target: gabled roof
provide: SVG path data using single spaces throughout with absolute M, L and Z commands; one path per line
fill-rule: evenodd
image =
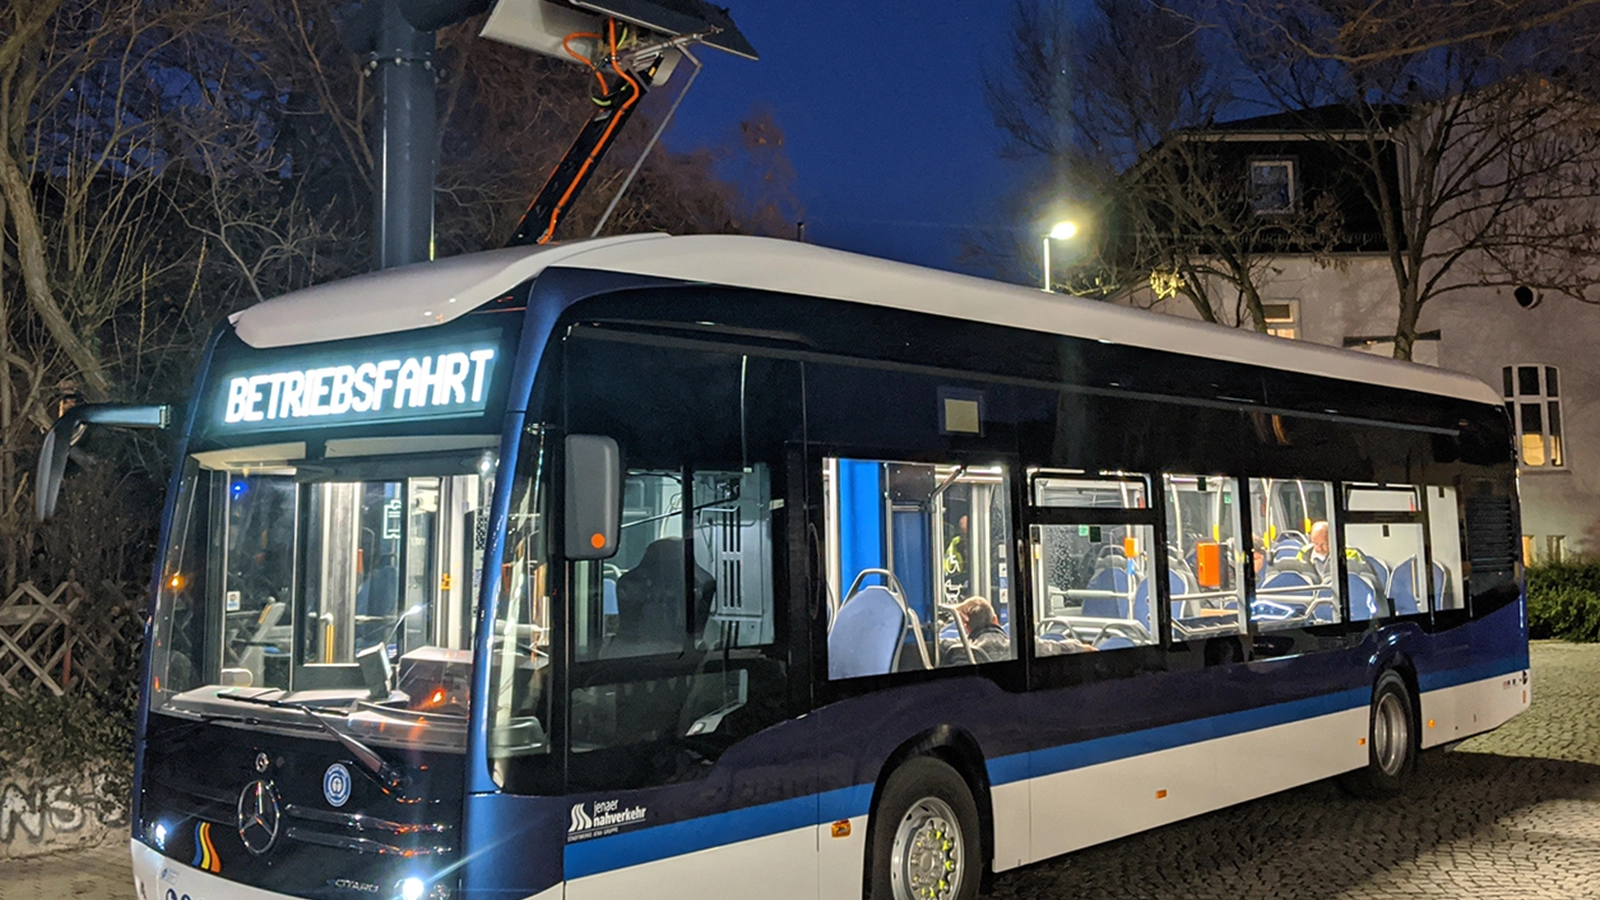
M 1253 133 L 1274 134 L 1305 134 L 1344 133 L 1364 131 L 1368 126 L 1369 117 L 1375 116 L 1379 123 L 1386 126 L 1400 123 L 1412 114 L 1409 107 L 1397 104 L 1381 105 L 1366 111 L 1350 104 L 1330 104 L 1302 110 L 1293 110 L 1211 124 L 1213 125 L 1186 130 L 1191 133 L 1222 132 L 1233 134 Z
M 1497 404 L 1501 398 L 1481 381 L 1438 369 L 1079 298 L 785 240 L 721 235 L 670 237 L 657 234 L 601 239 L 546 247 L 503 249 L 398 268 L 304 289 L 251 307 L 231 318 L 238 335 L 254 347 L 273 347 L 403 331 L 442 324 L 494 299 L 550 266 L 582 268 L 825 298 L 1260 366 Z

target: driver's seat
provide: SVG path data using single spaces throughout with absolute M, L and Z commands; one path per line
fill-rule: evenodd
M 238 667 L 249 671 L 255 679 L 263 676 L 264 655 L 265 648 L 269 646 L 277 647 L 276 642 L 268 640 L 268 636 L 285 614 L 286 604 L 281 601 L 272 601 L 263 607 L 258 617 L 254 631 L 239 654 Z

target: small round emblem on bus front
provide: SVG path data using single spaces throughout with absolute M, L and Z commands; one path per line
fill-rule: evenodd
M 265 773 L 271 764 L 268 755 L 263 752 L 258 752 L 255 758 L 255 769 L 257 773 Z
M 349 799 L 351 791 L 351 781 L 349 771 L 343 764 L 333 763 L 325 772 L 323 785 L 325 798 L 332 807 L 342 807 Z
M 279 833 L 280 819 L 279 803 L 272 785 L 264 780 L 256 780 L 245 786 L 240 795 L 237 805 L 237 824 L 241 842 L 252 855 L 262 855 L 272 848 Z

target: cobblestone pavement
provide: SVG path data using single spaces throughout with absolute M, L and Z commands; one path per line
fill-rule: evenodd
M 998 876 L 991 896 L 997 900 L 1208 900 L 1458 900 L 1600 900 L 1600 646 L 1539 642 L 1531 650 L 1535 700 L 1530 710 L 1494 733 L 1467 741 L 1456 752 L 1425 754 L 1418 779 L 1399 800 L 1361 801 L 1343 794 L 1332 782 L 1321 782 Z M 23 861 L 0 862 L 0 900 L 52 900 L 56 898 L 132 898 L 127 844 L 119 842 L 99 848 Z
M 59 898 L 116 898 L 124 900 L 135 897 L 127 839 L 121 839 L 92 848 L 27 859 L 0 861 L 0 900 L 55 900 Z

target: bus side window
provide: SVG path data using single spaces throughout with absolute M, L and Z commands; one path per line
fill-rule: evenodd
M 1345 528 L 1350 614 L 1351 620 L 1384 619 L 1427 612 L 1429 576 L 1424 537 L 1424 526 L 1418 487 L 1407 485 L 1349 484 L 1345 486 L 1346 501 Z
M 1249 575 L 1254 578 L 1255 593 L 1250 619 L 1261 632 L 1340 622 L 1342 592 L 1338 576 L 1335 522 L 1327 514 L 1332 505 L 1333 486 L 1330 482 L 1295 479 L 1250 479 L 1252 545 Z
M 1452 486 L 1425 486 L 1433 580 L 1432 590 L 1433 610 L 1466 609 L 1466 602 L 1462 584 L 1462 544 L 1457 489 Z
M 824 469 L 830 618 L 828 648 L 830 680 L 1014 659 L 1009 550 L 1011 538 L 1006 466 L 1000 465 L 935 464 L 828 458 Z
M 1246 626 L 1243 605 L 1243 551 L 1239 533 L 1241 517 L 1238 480 L 1219 476 L 1164 475 L 1167 522 L 1168 565 L 1174 589 L 1181 578 L 1185 590 L 1172 592 L 1173 641 L 1203 640 L 1215 636 L 1244 632 Z
M 1159 622 L 1153 554 L 1156 550 L 1154 510 L 1150 508 L 1148 483 L 1143 478 L 1120 476 L 1097 478 L 1071 474 L 1033 473 L 1030 480 L 1032 504 L 1030 538 L 1037 623 L 1034 646 L 1037 656 L 1055 656 L 1090 651 L 1109 651 L 1157 643 Z M 1174 576 L 1172 593 L 1183 593 Z

